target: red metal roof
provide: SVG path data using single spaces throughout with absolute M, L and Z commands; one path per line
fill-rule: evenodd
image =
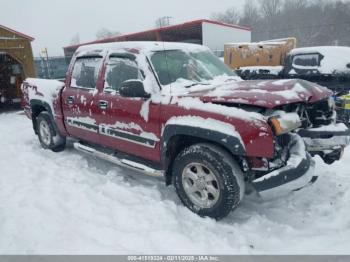
M 242 30 L 251 31 L 251 29 L 247 27 L 244 27 L 236 25 L 228 24 L 216 21 L 205 19 L 199 19 L 201 20 L 196 20 L 187 22 L 185 23 L 174 25 L 148 30 L 135 33 L 128 34 L 115 36 L 97 40 L 80 44 L 64 47 L 64 49 L 78 48 L 80 46 L 84 45 L 101 43 L 119 41 L 128 38 L 143 35 L 155 34 L 160 32 L 173 30 L 185 28 L 192 26 L 198 26 L 202 24 L 203 23 L 207 23 L 219 25 L 238 29 Z
M 2 28 L 10 32 L 20 36 L 24 38 L 30 40 L 28 41 L 32 41 L 35 39 L 32 37 L 27 35 L 12 29 L 7 27 L 0 24 L 0 28 Z

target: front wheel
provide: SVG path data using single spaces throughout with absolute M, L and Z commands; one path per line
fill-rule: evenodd
M 209 144 L 198 144 L 187 148 L 178 155 L 174 161 L 173 170 L 174 185 L 179 197 L 186 207 L 201 216 L 208 216 L 216 219 L 220 219 L 226 216 L 238 206 L 243 197 L 245 190 L 245 186 L 243 174 L 240 168 L 231 155 L 221 148 L 217 146 Z
M 63 151 L 65 148 L 66 142 L 66 138 L 61 136 L 55 131 L 54 124 L 51 119 L 50 115 L 46 112 L 41 112 L 37 118 L 36 121 L 36 125 L 38 136 L 41 146 L 45 149 L 50 149 L 55 152 Z

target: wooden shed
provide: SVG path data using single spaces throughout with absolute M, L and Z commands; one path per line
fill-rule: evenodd
M 6 105 L 19 104 L 21 95 L 20 86 L 23 80 L 28 77 L 35 77 L 35 71 L 33 55 L 31 44 L 34 38 L 4 26 L 0 25 L 0 107 Z

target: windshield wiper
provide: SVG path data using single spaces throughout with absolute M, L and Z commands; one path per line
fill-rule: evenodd
M 189 88 L 197 85 L 209 85 L 209 83 L 205 83 L 197 82 L 199 83 L 195 83 L 185 86 L 185 88 Z

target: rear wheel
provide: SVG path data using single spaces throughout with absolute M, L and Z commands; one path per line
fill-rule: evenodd
M 45 149 L 50 149 L 55 152 L 63 151 L 65 148 L 66 142 L 66 138 L 61 136 L 55 131 L 54 124 L 51 119 L 50 115 L 46 112 L 41 112 L 37 118 L 36 121 L 36 125 L 38 136 L 40 142 L 42 147 Z
M 216 219 L 220 219 L 226 216 L 238 206 L 243 197 L 245 190 L 245 185 L 242 171 L 232 157 L 224 150 L 217 146 L 209 144 L 198 144 L 187 148 L 178 155 L 174 161 L 173 168 L 173 172 L 174 184 L 178 195 L 182 202 L 192 211 L 201 216 L 208 216 Z

